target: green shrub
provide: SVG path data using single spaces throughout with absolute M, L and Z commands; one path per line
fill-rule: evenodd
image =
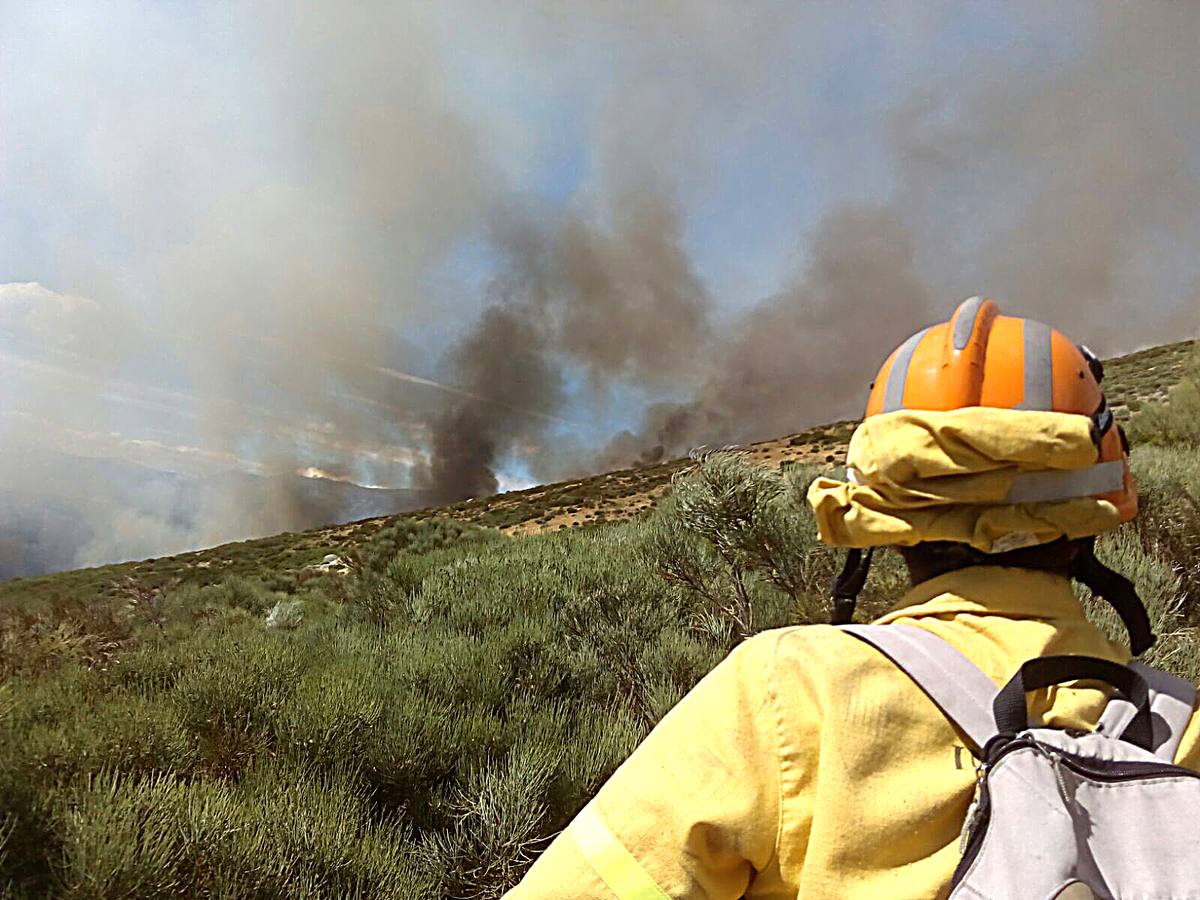
M 446 894 L 465 900 L 496 900 L 522 875 L 534 858 L 534 850 L 545 842 L 540 828 L 548 809 L 544 797 L 561 759 L 561 751 L 556 745 L 528 744 L 507 755 L 502 761 L 490 760 L 469 773 L 464 782 L 452 790 L 449 803 L 453 823 L 450 828 L 435 833 L 429 838 L 427 848 L 429 865 L 443 867 Z
M 254 614 L 265 614 L 276 601 L 276 597 L 258 581 L 238 576 L 229 576 L 218 587 L 208 588 L 209 602 L 214 605 L 222 605 L 234 609 L 242 609 Z
M 268 575 L 264 581 L 264 585 L 269 591 L 274 592 L 290 594 L 296 591 L 300 583 L 300 577 L 296 572 L 288 571 L 275 571 Z M 282 566 L 289 563 L 289 559 L 285 558 L 280 560 L 278 564 Z M 288 549 L 287 556 L 293 555 L 295 551 Z
M 62 898 L 131 897 L 363 897 L 402 898 L 431 895 L 436 889 L 436 874 L 425 874 L 402 829 L 372 825 L 363 796 L 346 779 L 333 774 L 316 775 L 282 766 L 257 767 L 238 785 L 186 782 L 167 776 L 142 778 L 106 773 L 90 777 L 74 793 L 60 820 L 63 860 L 58 879 Z
M 1097 543 L 1097 556 L 1106 564 L 1128 577 L 1134 584 L 1148 612 L 1153 630 L 1161 636 L 1170 635 L 1181 623 L 1181 605 L 1182 599 L 1180 578 L 1168 562 L 1147 552 L 1135 530 L 1127 528 L 1103 535 Z M 1124 627 L 1115 610 L 1107 603 L 1091 596 L 1089 591 L 1080 587 L 1089 615 L 1113 640 L 1124 642 L 1128 640 Z M 1164 644 L 1151 649 L 1144 659 L 1152 665 L 1161 665 L 1163 653 L 1168 648 Z
M 1200 452 L 1194 447 L 1149 447 L 1135 447 L 1132 462 L 1140 499 L 1140 513 L 1135 525 L 1147 552 L 1169 562 L 1181 579 L 1182 609 L 1190 624 L 1200 624 Z
M 834 555 L 817 544 L 815 523 L 802 496 L 814 470 L 793 467 L 785 476 L 748 462 L 740 453 L 720 452 L 697 458 L 695 466 L 676 479 L 673 492 L 654 515 L 650 539 L 651 556 L 659 571 L 695 601 L 696 622 L 702 630 L 727 646 L 760 629 L 798 621 L 813 621 L 824 615 L 826 589 Z
M 27 897 L 491 897 L 500 896 L 668 710 L 746 634 L 780 624 L 823 620 L 839 554 L 821 546 L 803 495 L 813 470 L 794 465 L 783 474 L 755 467 L 736 455 L 716 454 L 695 461 L 647 518 L 514 539 L 438 516 L 380 527 L 352 557 L 352 574 L 280 581 L 257 577 L 263 558 L 295 570 L 329 551 L 318 539 L 293 556 L 242 544 L 211 557 L 235 559 L 234 572 L 201 570 L 213 585 L 186 584 L 164 591 L 152 616 L 130 609 L 117 588 L 82 607 L 44 585 L 0 606 L 0 645 L 6 680 L 0 680 L 0 896 Z M 1133 462 L 1143 499 L 1142 518 L 1100 542 L 1101 556 L 1134 577 L 1163 636 L 1154 660 L 1192 678 L 1200 676 L 1196 586 L 1200 539 L 1200 462 L 1194 447 L 1137 447 Z M 880 553 L 862 598 L 860 618 L 875 617 L 905 594 L 908 578 L 897 553 Z M 303 622 L 290 630 L 263 627 L 270 610 L 303 604 Z M 1119 632 L 1106 606 L 1088 601 L 1101 626 Z M 114 577 L 91 574 L 80 585 L 107 585 Z M 664 481 L 677 467 L 657 467 L 654 477 Z
M 1180 382 L 1171 388 L 1165 401 L 1146 404 L 1131 421 L 1129 430 L 1131 439 L 1135 444 L 1172 445 L 1194 448 L 1200 445 L 1200 346 L 1196 346 L 1185 364 Z
M 412 598 L 420 588 L 429 565 L 425 557 L 407 552 L 397 552 L 386 564 L 382 571 L 367 569 L 341 586 L 341 594 L 344 600 L 354 606 L 378 628 L 382 629 L 398 614 L 405 614 L 410 618 L 414 615 L 411 606 Z
M 197 746 L 201 766 L 216 777 L 236 777 L 269 748 L 275 720 L 279 711 L 292 695 L 301 672 L 312 662 L 281 636 L 243 628 L 226 646 L 226 653 L 218 657 L 198 661 L 180 675 L 165 698 Z

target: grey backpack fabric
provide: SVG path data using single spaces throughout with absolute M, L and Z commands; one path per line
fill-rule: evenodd
M 1050 657 L 1031 660 L 1000 690 L 960 652 L 928 631 L 906 625 L 850 626 L 841 629 L 876 648 L 912 678 L 958 729 L 977 760 L 977 792 L 962 828 L 961 859 L 950 886 L 949 900 L 1200 900 L 1200 820 L 1200 774 L 1173 764 L 1196 700 L 1195 688 L 1183 680 L 1136 662 L 1127 667 L 1087 657 Z M 1025 691 L 1081 678 L 1104 680 L 1118 687 L 1095 732 L 1083 734 L 1028 724 Z

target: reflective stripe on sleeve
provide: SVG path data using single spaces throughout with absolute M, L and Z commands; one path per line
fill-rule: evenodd
M 595 811 L 588 807 L 572 822 L 567 831 L 585 858 L 619 900 L 670 900 L 643 868 L 636 858 L 618 841 Z

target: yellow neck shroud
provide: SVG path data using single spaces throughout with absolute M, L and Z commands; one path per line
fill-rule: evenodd
M 1082 415 L 985 407 L 970 407 L 948 411 L 904 410 L 868 417 L 853 434 L 847 456 L 847 481 L 821 476 L 810 485 L 808 496 L 823 541 L 834 546 L 861 548 L 886 545 L 912 545 L 929 540 L 966 543 L 986 553 L 1001 552 L 1056 540 L 1089 536 L 1118 526 L 1120 518 L 1116 505 L 1098 496 L 1120 489 L 1127 472 L 1124 460 L 1100 463 L 1089 417 Z

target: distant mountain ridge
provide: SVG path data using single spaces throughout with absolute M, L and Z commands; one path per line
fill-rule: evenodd
M 263 476 L 234 471 L 205 476 L 169 472 L 126 460 L 86 457 L 30 445 L 5 447 L 0 495 L 0 580 L 44 574 L 85 565 L 123 561 L 105 550 L 105 515 L 120 510 L 125 526 L 147 531 L 146 549 L 139 554 L 137 540 L 130 544 L 134 552 L 123 557 L 165 555 L 193 548 L 205 542 L 204 508 L 222 498 L 237 496 L 246 509 L 286 500 L 287 521 L 291 528 L 307 529 L 398 513 L 428 505 L 428 494 L 418 490 L 370 488 L 338 480 L 289 474 Z M 235 526 L 225 533 L 225 540 L 257 537 L 262 533 L 236 533 Z
M 514 535 L 589 526 L 639 515 L 652 508 L 670 488 L 672 478 L 692 463 L 684 458 L 438 507 L 429 507 L 417 491 L 380 491 L 339 482 L 295 476 L 297 496 L 311 500 L 308 517 L 299 528 L 312 530 L 281 534 L 140 561 L 0 584 L 0 600 L 8 592 L 57 590 L 72 584 L 71 591 L 90 589 L 130 575 L 151 584 L 201 569 L 209 579 L 221 573 L 253 572 L 256 558 L 263 561 L 263 569 L 274 571 L 281 565 L 293 571 L 320 559 L 326 553 L 347 553 L 402 517 L 418 519 L 445 517 L 495 528 Z M 1106 360 L 1105 390 L 1119 420 L 1126 420 L 1146 403 L 1162 399 L 1182 377 L 1185 363 L 1196 342 L 1188 340 Z M 801 464 L 829 467 L 843 461 L 848 440 L 857 422 L 844 421 L 741 447 L 752 461 L 776 467 Z M 0 491 L 0 581 L 29 574 L 5 555 L 20 547 L 20 535 L 6 534 L 5 495 Z M 70 507 L 51 504 L 31 520 L 45 529 L 61 528 L 69 536 L 79 524 L 72 520 Z M 267 479 L 233 474 L 247 480 L 238 488 L 249 491 L 279 488 Z M 322 502 L 340 503 L 345 516 L 321 519 Z M 80 464 L 103 467 L 104 460 Z

